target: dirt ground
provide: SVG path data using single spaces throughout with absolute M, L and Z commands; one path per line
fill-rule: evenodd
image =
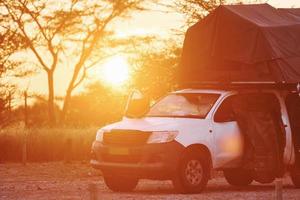
M 0 164 L 0 199 L 68 199 L 72 200 L 81 199 L 90 199 L 89 184 L 96 184 L 97 199 L 111 200 L 130 199 L 148 199 L 152 200 L 157 199 L 167 199 L 171 200 L 176 199 L 203 199 L 208 200 L 247 199 L 274 200 L 274 184 L 263 185 L 255 183 L 248 187 L 244 188 L 230 187 L 222 177 L 216 178 L 209 181 L 207 188 L 203 193 L 190 195 L 174 194 L 171 182 L 167 181 L 158 181 L 142 180 L 135 191 L 131 193 L 115 193 L 111 191 L 105 186 L 100 173 L 92 168 L 86 163 L 79 163 L 65 164 L 61 162 L 55 162 L 51 163 L 32 163 L 25 166 L 18 164 L 14 164 L 10 163 Z M 287 176 L 284 180 L 283 199 L 285 200 L 300 199 L 300 189 L 294 189 L 288 177 Z

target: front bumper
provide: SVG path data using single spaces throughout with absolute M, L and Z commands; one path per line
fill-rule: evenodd
M 90 163 L 94 168 L 99 169 L 105 174 L 112 174 L 116 173 L 121 174 L 135 176 L 139 178 L 158 179 L 169 179 L 175 173 L 184 148 L 182 145 L 175 141 L 170 142 L 166 143 L 156 144 L 146 144 L 142 146 L 126 147 L 107 146 L 102 144 L 101 142 L 95 141 L 92 146 L 92 158 Z M 116 154 L 112 154 L 111 150 L 115 148 L 121 148 L 126 149 L 126 153 L 121 155 Z

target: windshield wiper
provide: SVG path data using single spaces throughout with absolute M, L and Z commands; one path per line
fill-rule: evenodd
M 190 114 L 188 115 L 148 115 L 145 117 L 162 117 L 169 118 L 167 117 L 172 118 L 197 118 L 199 119 L 204 118 L 198 115 L 194 115 Z
M 184 118 L 202 118 L 202 117 L 198 115 L 186 114 L 188 115 L 183 115 L 177 116 L 175 117 Z

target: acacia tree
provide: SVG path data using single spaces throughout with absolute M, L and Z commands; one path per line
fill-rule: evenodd
M 2 77 L 5 72 L 10 71 L 18 67 L 19 63 L 12 60 L 11 57 L 14 53 L 15 52 L 25 47 L 25 43 L 24 42 L 16 30 L 11 28 L 9 24 L 9 20 L 5 17 L 3 15 L 0 19 L 0 78 Z
M 227 4 L 233 4 L 254 3 L 260 3 L 264 1 L 265 0 L 175 0 L 170 4 L 168 4 L 168 6 L 177 11 L 184 14 L 186 17 L 186 21 L 188 26 L 198 21 L 203 18 L 217 7 L 220 5 Z
M 227 1 L 225 0 L 208 0 L 210 1 L 204 0 L 181 0 L 177 1 L 174 1 L 175 6 L 174 7 L 175 9 L 184 14 L 187 16 L 187 23 L 190 24 L 195 22 L 201 19 L 218 6 L 223 4 Z
M 101 54 L 101 48 L 105 47 L 106 38 L 112 34 L 108 29 L 108 25 L 118 18 L 128 16 L 131 11 L 144 9 L 140 6 L 144 0 L 99 0 L 95 1 L 83 0 L 67 0 L 63 1 L 51 0 L 21 0 L 17 1 L 1 0 L 0 3 L 1 8 L 4 12 L 3 16 L 10 19 L 10 27 L 16 30 L 25 42 L 41 69 L 46 72 L 48 83 L 48 105 L 49 123 L 54 124 L 56 120 L 54 112 L 54 98 L 55 94 L 54 87 L 54 73 L 58 66 L 68 65 L 72 71 L 72 76 L 67 88 L 62 111 L 61 120 L 63 122 L 69 106 L 69 102 L 71 98 L 72 92 L 82 81 L 85 77 L 85 71 L 99 60 L 107 56 Z
M 12 85 L 7 83 L 7 80 L 2 80 L 7 78 L 7 76 L 23 76 L 22 72 L 19 67 L 20 63 L 15 61 L 10 58 L 17 50 L 24 48 L 25 44 L 14 29 L 10 29 L 7 18 L 1 16 L 0 21 L 0 126 L 7 125 L 10 121 L 10 116 L 12 104 L 12 97 L 16 90 L 16 88 Z
M 151 99 L 156 99 L 160 97 L 167 92 L 176 88 L 177 78 L 177 72 L 181 51 L 181 49 L 177 43 L 173 40 L 170 39 L 157 42 L 153 42 L 146 47 L 143 45 L 136 46 L 136 53 L 130 56 L 130 62 L 133 67 L 133 78 L 131 87 L 136 88 L 148 94 Z M 153 40 L 149 40 L 150 43 Z
M 113 41 L 111 44 L 111 40 L 105 41 L 104 39 L 111 35 L 112 31 L 107 31 L 107 27 L 114 19 L 128 16 L 129 13 L 135 10 L 139 10 L 140 11 L 145 9 L 141 5 L 143 2 L 143 0 L 115 0 L 113 1 L 104 1 L 100 4 L 96 3 L 96 8 L 100 6 L 101 12 L 99 16 L 93 19 L 92 30 L 90 30 L 91 24 L 85 27 L 81 27 L 86 34 L 83 40 L 79 44 L 81 48 L 79 52 L 79 59 L 74 68 L 73 75 L 68 87 L 64 101 L 61 120 L 64 121 L 69 105 L 72 91 L 78 86 L 85 77 L 87 69 L 91 67 L 100 60 L 105 58 L 111 54 L 105 54 L 105 53 L 99 56 L 99 52 L 92 51 L 96 49 L 98 51 L 106 45 L 104 44 L 110 43 L 111 46 L 115 46 L 117 42 Z M 88 4 L 86 8 L 87 9 L 91 6 Z M 86 61 L 91 58 L 88 63 Z M 81 75 L 79 78 L 80 72 L 81 70 Z M 96 55 L 93 54 L 96 53 Z

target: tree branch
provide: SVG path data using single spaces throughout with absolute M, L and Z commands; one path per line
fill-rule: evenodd
M 57 56 L 57 52 L 54 52 L 54 48 L 52 44 L 52 40 L 46 35 L 45 29 L 44 29 L 39 21 L 35 15 L 34 17 L 33 11 L 30 11 L 27 6 L 24 2 L 20 1 L 20 2 L 22 5 L 24 9 L 31 17 L 37 25 L 39 29 L 39 30 L 43 36 L 47 43 L 48 47 L 49 50 L 52 55 L 53 59 L 56 57 Z M 36 5 L 35 7 L 33 3 L 32 6 L 36 8 L 37 10 Z M 52 67 L 55 62 L 54 60 L 53 60 L 53 62 Z M 40 10 L 39 13 L 41 12 Z
M 81 78 L 75 83 L 74 84 L 72 88 L 72 90 L 73 90 L 80 85 L 80 83 L 84 80 L 86 76 L 86 72 L 88 68 L 84 67 L 83 70 L 83 72 Z
M 49 72 L 50 69 L 48 67 L 45 63 L 42 58 L 37 51 L 33 45 L 33 44 L 26 32 L 24 26 L 22 25 L 21 18 L 23 14 L 23 13 L 19 16 L 21 17 L 16 17 L 15 15 L 6 4 L 4 4 L 7 10 L 13 21 L 17 23 L 18 27 L 23 34 L 23 36 L 30 48 L 33 52 L 40 63 L 45 71 Z

